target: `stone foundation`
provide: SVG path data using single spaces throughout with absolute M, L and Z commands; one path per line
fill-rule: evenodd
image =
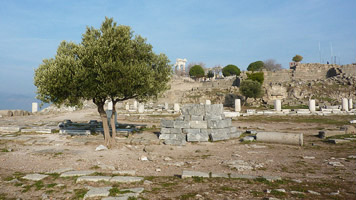
M 236 138 L 240 136 L 242 132 L 238 132 L 235 127 L 231 126 L 231 118 L 225 118 L 223 111 L 223 105 L 221 104 L 206 105 L 198 104 L 187 104 L 182 107 L 181 112 L 181 116 L 174 120 L 161 120 L 161 133 L 159 137 L 161 139 L 163 139 L 165 144 L 180 145 L 185 145 L 186 142 L 206 142 L 210 140 L 215 141 L 226 140 L 232 138 Z

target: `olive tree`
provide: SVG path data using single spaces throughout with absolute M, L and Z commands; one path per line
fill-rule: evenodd
M 113 113 L 115 113 L 115 103 L 130 99 L 136 99 L 140 101 L 144 101 L 150 98 L 154 98 L 168 88 L 168 82 L 171 76 L 171 66 L 168 65 L 169 61 L 167 57 L 163 54 L 155 54 L 152 49 L 151 45 L 147 43 L 145 39 L 138 35 L 134 36 L 133 32 L 129 26 L 117 25 L 112 18 L 105 18 L 100 28 L 88 27 L 82 37 L 81 43 L 77 44 L 65 41 L 61 42 L 54 58 L 44 59 L 43 62 L 35 71 L 34 83 L 37 88 L 37 98 L 46 103 L 53 103 L 56 105 L 81 105 L 82 100 L 92 100 L 96 105 L 103 123 L 105 144 L 109 148 L 115 143 L 116 129 L 113 114 L 110 119 L 112 132 L 111 136 L 104 105 L 106 101 L 112 101 L 113 105 Z
M 302 56 L 297 54 L 297 55 L 292 58 L 292 59 L 294 62 L 298 62 L 302 61 L 303 57 Z
M 262 88 L 261 84 L 257 81 L 249 80 L 244 80 L 240 85 L 240 89 L 239 89 L 243 96 L 245 96 L 245 101 L 246 103 L 248 98 L 252 98 L 257 99 L 255 98 L 261 97 L 262 93 Z
M 257 62 L 250 63 L 247 69 L 249 71 L 260 71 L 262 70 L 264 66 L 264 62 L 262 61 L 255 61 Z
M 205 73 L 203 67 L 199 65 L 195 65 L 191 67 L 189 71 L 189 75 L 192 77 L 199 78 L 204 77 Z
M 235 65 L 230 64 L 226 66 L 222 69 L 222 72 L 225 77 L 234 75 L 239 76 L 241 72 L 239 68 Z

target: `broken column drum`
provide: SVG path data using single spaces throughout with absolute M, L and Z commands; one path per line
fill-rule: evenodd
M 174 112 L 179 112 L 180 108 L 179 104 L 178 103 L 174 103 Z
M 303 135 L 301 132 L 300 134 L 290 133 L 271 132 L 258 132 L 256 135 L 256 139 L 257 141 L 266 142 L 278 143 L 287 144 L 293 144 L 303 146 Z
M 349 107 L 348 105 L 349 110 L 353 109 L 353 100 L 351 99 L 349 99 Z
M 186 141 L 191 142 L 206 142 L 210 140 L 213 141 L 226 140 L 232 138 L 237 138 L 242 134 L 236 130 L 236 127 L 231 127 L 231 118 L 225 118 L 223 111 L 223 105 L 221 104 L 204 105 L 198 104 L 188 104 L 183 106 L 181 110 L 182 114 L 181 116 L 174 120 L 161 120 L 161 134 L 159 138 L 164 140 L 165 144 L 184 145 Z

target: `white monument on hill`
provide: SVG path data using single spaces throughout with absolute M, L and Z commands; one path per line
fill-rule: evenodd
M 177 72 L 181 72 L 185 73 L 185 71 L 187 59 L 183 58 L 185 59 L 177 58 L 176 61 L 175 65 L 174 63 L 175 71 Z

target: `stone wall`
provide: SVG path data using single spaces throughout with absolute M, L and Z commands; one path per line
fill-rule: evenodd
M 187 104 L 182 107 L 181 112 L 181 116 L 174 120 L 161 120 L 161 133 L 159 137 L 161 139 L 163 139 L 165 144 L 178 145 L 185 145 L 186 142 L 208 142 L 209 140 L 213 141 L 226 140 L 232 138 L 236 138 L 240 136 L 242 132 L 238 132 L 235 127 L 231 126 L 231 118 L 225 118 L 223 111 L 223 105 L 221 104 L 206 105 L 200 104 Z

